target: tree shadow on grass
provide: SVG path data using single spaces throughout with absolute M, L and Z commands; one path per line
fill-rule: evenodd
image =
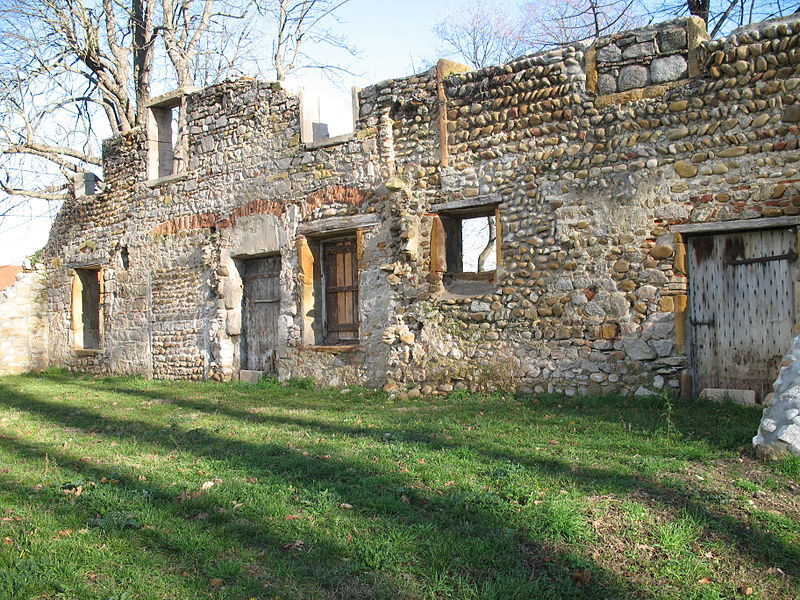
M 444 496 L 415 485 L 407 475 L 366 468 L 346 455 L 331 456 L 327 461 L 282 444 L 244 442 L 201 430 L 188 432 L 135 419 L 120 419 L 57 401 L 45 401 L 31 394 L 22 394 L 0 384 L 0 404 L 59 426 L 95 430 L 99 441 L 144 444 L 151 450 L 171 452 L 176 447 L 200 459 L 221 460 L 250 477 L 263 477 L 313 495 L 325 491 L 344 501 L 357 497 L 356 509 L 346 514 L 359 529 L 395 535 L 408 541 L 399 556 L 381 555 L 381 539 L 371 545 L 356 545 L 304 524 L 295 531 L 281 520 L 283 515 L 263 515 L 244 507 L 233 517 L 217 516 L 214 521 L 190 521 L 198 514 L 213 514 L 218 505 L 215 489 L 180 502 L 176 499 L 179 489 L 153 481 L 140 481 L 136 470 L 126 465 L 99 466 L 52 446 L 7 439 L 0 440 L 3 448 L 29 461 L 50 460 L 82 477 L 98 481 L 112 473 L 118 484 L 107 493 L 120 494 L 119 503 L 126 502 L 124 492 L 144 489 L 153 510 L 168 520 L 187 522 L 195 535 L 213 526 L 219 554 L 245 548 L 262 555 L 285 579 L 278 584 L 296 590 L 297 597 L 359 597 L 351 591 L 362 588 L 362 597 L 416 597 L 413 585 L 399 583 L 392 571 L 402 571 L 425 584 L 426 593 L 438 597 L 513 598 L 655 598 L 659 592 L 638 587 L 595 564 L 589 557 L 575 554 L 553 540 L 538 539 L 529 532 L 512 526 L 490 507 L 484 506 L 476 495 L 456 489 Z M 137 531 L 140 552 L 150 548 L 184 562 L 208 563 L 208 553 L 193 550 L 166 530 Z M 99 510 L 92 503 L 93 491 L 71 506 L 58 505 L 58 510 L 72 514 L 76 523 Z M 5 481 L 7 492 L 47 510 L 53 510 L 51 498 L 36 499 L 19 482 Z M 296 535 L 304 535 L 313 552 L 288 554 L 280 549 Z M 587 566 L 594 576 L 588 585 L 578 587 L 569 577 L 571 571 Z M 192 584 L 197 593 L 207 585 L 202 577 Z M 113 532 L 108 535 L 127 538 L 128 533 Z
M 394 439 L 425 446 L 430 449 L 469 450 L 486 461 L 517 464 L 528 469 L 567 481 L 587 494 L 632 494 L 643 497 L 664 507 L 674 514 L 686 513 L 695 517 L 706 529 L 737 548 L 738 552 L 766 568 L 779 567 L 795 580 L 800 579 L 800 549 L 787 543 L 756 524 L 736 517 L 719 504 L 720 499 L 715 491 L 698 483 L 690 486 L 674 480 L 668 484 L 639 474 L 626 474 L 607 468 L 577 465 L 568 460 L 538 455 L 532 456 L 470 441 L 450 442 L 439 437 L 432 441 L 426 431 L 408 431 L 408 424 L 397 423 L 394 429 L 383 426 L 379 431 L 363 426 L 336 424 L 308 417 L 255 414 L 220 403 L 213 406 L 213 411 L 232 418 L 256 424 L 292 426 L 324 436 L 339 435 L 355 438 L 367 438 L 379 443 L 387 432 Z M 730 451 L 739 449 L 740 434 L 725 432 L 716 432 L 711 428 L 701 427 L 703 436 L 717 446 Z M 210 409 L 207 403 L 181 398 L 179 394 L 172 394 L 168 401 L 183 408 L 201 411 Z M 150 398 L 166 396 L 161 389 L 158 394 L 124 386 L 115 390 L 119 393 Z M 700 431 L 688 416 L 674 417 L 681 425 L 694 431 Z M 697 412 L 714 414 L 716 407 L 697 405 Z M 602 419 L 603 413 L 598 409 L 593 411 Z M 588 404 L 575 400 L 576 405 Z M 659 415 L 660 406 L 653 410 Z M 745 417 L 748 411 L 739 411 Z M 590 407 L 599 401 L 589 402 Z M 691 405 L 682 408 L 696 408 Z

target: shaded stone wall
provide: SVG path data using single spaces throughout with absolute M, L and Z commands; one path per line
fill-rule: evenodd
M 11 374 L 43 369 L 47 366 L 47 321 L 42 293 L 46 285 L 44 270 L 40 268 L 19 273 L 15 283 L 4 290 L 0 290 L 0 374 Z
M 62 210 L 47 247 L 51 363 L 82 370 L 142 373 L 149 376 L 230 379 L 240 370 L 242 259 L 274 253 L 282 257 L 278 361 L 279 377 L 310 376 L 335 384 L 366 382 L 401 394 L 501 387 L 572 394 L 617 389 L 649 393 L 678 388 L 688 368 L 686 246 L 676 225 L 799 215 L 797 166 L 799 21 L 761 23 L 723 40 L 707 41 L 702 22 L 692 17 L 567 47 L 474 72 L 445 61 L 427 73 L 377 84 L 361 91 L 354 134 L 335 143 L 302 144 L 299 100 L 273 84 L 244 79 L 185 94 L 187 160 L 183 172 L 161 180 L 147 181 L 147 134 L 139 130 L 105 144 L 105 192 L 71 201 Z M 319 348 L 309 341 L 311 245 L 320 236 L 358 229 L 359 242 L 361 340 L 357 348 Z M 435 266 L 432 232 L 442 206 L 498 206 L 501 259 L 493 280 L 476 292 L 455 289 Z M 89 357 L 76 352 L 70 339 L 69 292 L 70 270 L 82 265 L 101 266 L 105 283 L 105 345 Z

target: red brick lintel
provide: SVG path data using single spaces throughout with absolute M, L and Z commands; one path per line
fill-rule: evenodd
M 257 214 L 271 214 L 277 216 L 283 215 L 287 206 L 285 202 L 261 199 L 247 203 L 234 209 L 226 219 L 219 219 L 214 213 L 207 213 L 181 216 L 162 223 L 155 227 L 153 231 L 154 235 L 172 235 L 185 231 L 209 228 L 223 229 L 235 225 L 236 219 Z M 303 219 L 307 219 L 315 210 L 327 204 L 349 204 L 355 206 L 361 206 L 366 196 L 365 192 L 357 188 L 338 185 L 333 185 L 311 193 L 301 205 L 301 214 Z

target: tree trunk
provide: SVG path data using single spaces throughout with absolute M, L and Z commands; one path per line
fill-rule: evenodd
M 494 217 L 487 217 L 489 236 L 486 247 L 483 249 L 478 258 L 477 267 L 477 272 L 485 272 L 485 264 L 488 259 L 496 248 L 496 226 Z
M 688 9 L 691 15 L 700 17 L 708 24 L 710 0 L 687 0 Z
M 132 0 L 132 11 L 133 49 L 133 65 L 136 102 L 136 125 L 140 126 L 146 123 L 146 112 L 144 108 L 150 97 L 150 84 L 153 61 L 153 14 L 151 0 Z

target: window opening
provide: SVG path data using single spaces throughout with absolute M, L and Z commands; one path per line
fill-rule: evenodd
M 151 122 L 149 160 L 149 178 L 155 179 L 176 174 L 180 171 L 180 162 L 179 149 L 181 141 L 180 136 L 180 100 L 175 100 L 165 105 L 150 106 Z
M 130 264 L 129 251 L 127 246 L 123 246 L 120 251 L 120 265 L 124 270 L 128 270 Z
M 351 136 L 354 130 L 357 117 L 355 108 L 358 104 L 358 89 L 354 87 L 348 95 L 337 88 L 318 88 L 313 91 L 304 89 L 301 92 L 301 131 L 303 144 L 321 144 L 343 142 Z
M 101 334 L 102 312 L 101 308 L 102 286 L 102 272 L 98 269 L 76 269 L 73 290 L 73 318 L 75 346 L 79 349 L 101 349 Z
M 493 274 L 497 267 L 499 249 L 498 244 L 498 215 L 496 206 L 483 207 L 479 210 L 444 212 L 435 216 L 432 240 L 432 267 L 436 271 L 452 274 L 468 274 L 485 275 Z

